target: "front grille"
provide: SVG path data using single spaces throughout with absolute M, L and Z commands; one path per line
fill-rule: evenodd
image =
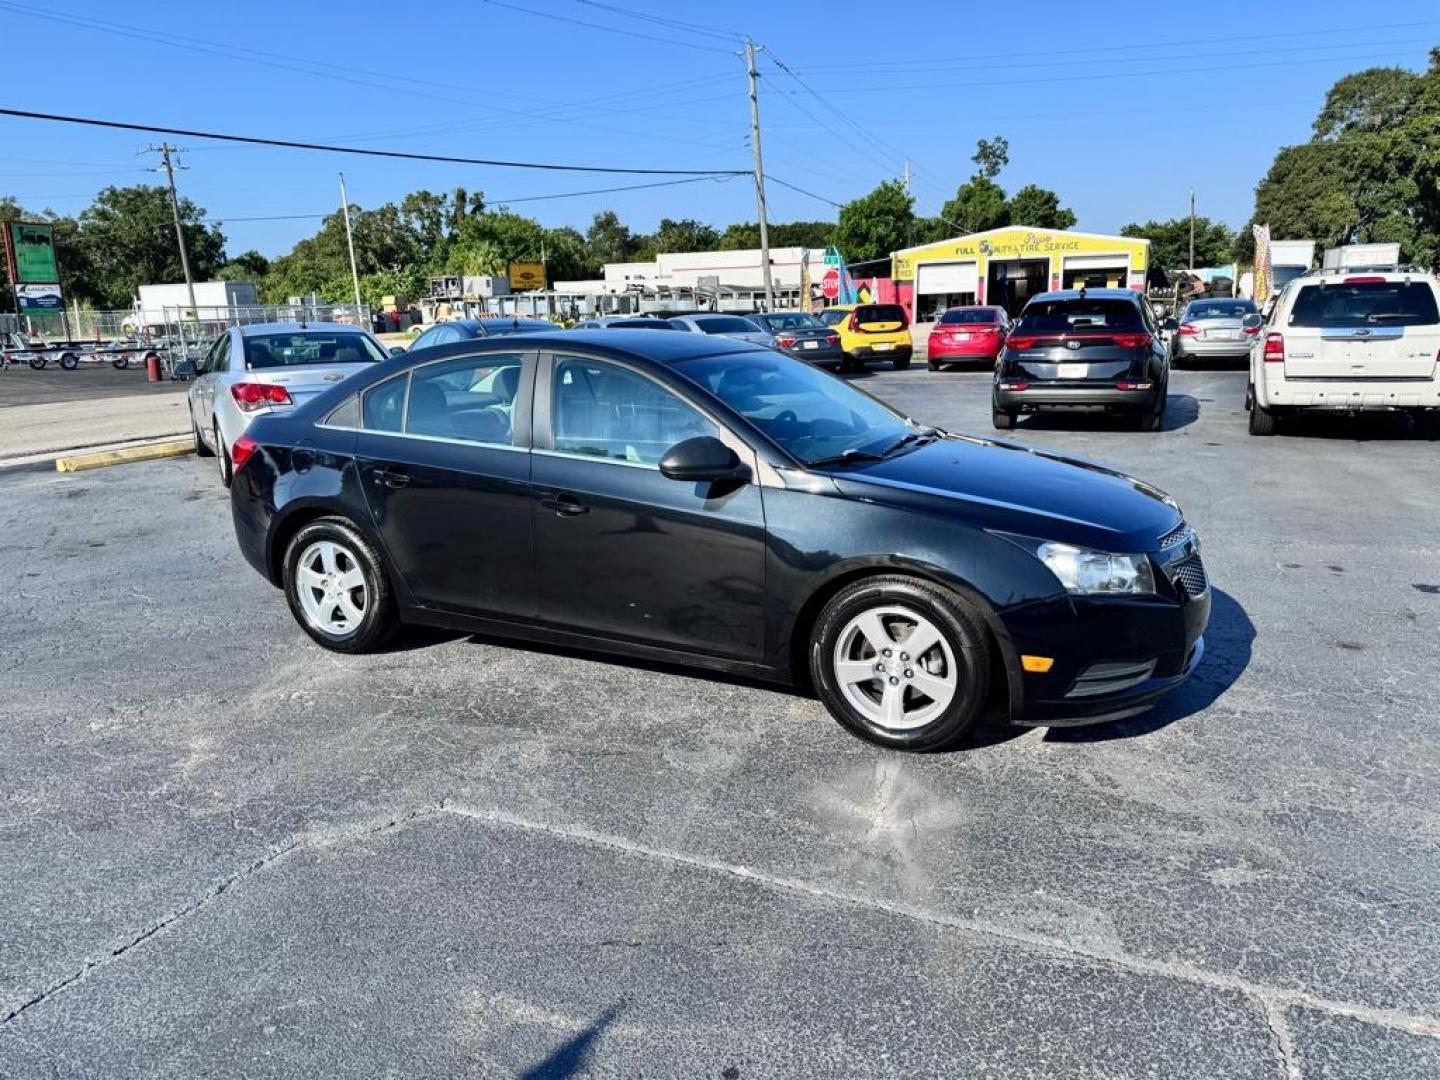
M 1190 534 L 1190 528 L 1187 522 L 1182 519 L 1176 526 L 1159 538 L 1158 545 L 1161 550 L 1168 548 L 1180 542 Z
M 1204 594 L 1208 587 L 1208 579 L 1200 554 L 1193 554 L 1169 567 L 1170 578 L 1192 598 L 1196 598 Z

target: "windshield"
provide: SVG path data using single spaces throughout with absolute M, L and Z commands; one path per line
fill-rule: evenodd
M 1019 332 L 1058 333 L 1072 330 L 1099 329 L 1144 330 L 1141 315 L 1136 304 L 1125 300 L 1096 298 L 1076 299 L 1033 302 L 1026 307 L 1015 329 Z
M 1352 281 L 1341 283 L 1305 286 L 1298 292 L 1289 321 L 1290 326 L 1321 328 L 1357 328 L 1377 325 L 1398 326 L 1435 324 L 1440 321 L 1434 290 L 1425 282 L 1389 281 L 1380 279 L 1372 281 Z
M 696 318 L 692 321 L 706 334 L 756 333 L 759 329 L 757 325 L 744 318 L 738 317 L 713 316 Z
M 1308 266 L 1288 265 L 1277 265 L 1272 267 L 1271 275 L 1274 288 L 1278 290 L 1290 282 L 1308 273 Z
M 826 325 L 813 315 L 802 313 L 790 313 L 758 316 L 758 320 L 770 331 L 806 330 L 826 329 Z
M 1257 312 L 1254 303 L 1245 299 L 1235 301 L 1196 303 L 1190 305 L 1185 312 L 1185 320 L 1197 320 L 1222 318 L 1241 319 L 1245 316 Z
M 829 374 L 775 353 L 761 352 L 686 360 L 675 364 L 676 370 L 733 409 L 799 461 L 808 464 L 853 450 L 883 451 L 914 430 L 901 417 L 885 405 Z
M 996 324 L 1000 321 L 996 309 L 988 308 L 959 308 L 944 311 L 936 322 L 940 324 Z
M 849 310 L 833 308 L 830 308 L 823 311 L 819 314 L 819 319 L 825 324 L 829 326 L 835 325 L 845 320 L 850 314 Z
M 372 339 L 362 333 L 338 331 L 298 331 L 245 336 L 244 341 L 246 365 L 250 370 L 318 364 L 350 364 L 382 361 L 388 357 Z

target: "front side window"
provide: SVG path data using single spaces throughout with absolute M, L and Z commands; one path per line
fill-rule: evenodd
M 667 450 L 677 443 L 698 436 L 719 436 L 719 429 L 693 407 L 647 377 L 614 364 L 571 357 L 557 357 L 553 379 L 552 410 L 555 450 L 634 464 L 657 465 Z
M 676 363 L 675 369 L 734 410 L 798 460 L 807 464 L 853 451 L 879 452 L 888 448 L 912 430 L 902 417 L 885 405 L 829 374 L 774 353 L 762 352 L 687 360 Z
M 1389 326 L 1433 325 L 1440 321 L 1434 290 L 1424 281 L 1356 281 L 1303 286 L 1297 294 L 1289 320 L 1291 326 L 1313 328 L 1359 328 Z
M 246 368 L 254 370 L 310 365 L 375 363 L 385 360 L 387 356 L 375 341 L 363 333 L 339 331 L 295 331 L 245 336 L 244 343 Z
M 494 445 L 514 446 L 514 409 L 520 382 L 523 360 L 519 353 L 486 353 L 426 365 L 413 370 L 405 416 L 404 433 Z

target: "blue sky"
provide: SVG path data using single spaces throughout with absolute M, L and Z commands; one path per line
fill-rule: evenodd
M 208 130 L 475 157 L 651 168 L 745 169 L 750 166 L 744 68 L 729 34 L 749 34 L 760 44 L 762 140 L 769 174 L 840 203 L 899 173 L 911 158 L 918 212 L 931 215 L 971 172 L 975 139 L 1003 133 L 1010 141 L 1010 165 L 998 179 L 1009 191 L 1031 182 L 1056 189 L 1087 231 L 1112 231 L 1129 220 L 1183 215 L 1195 187 L 1199 212 L 1239 226 L 1248 218 L 1254 188 L 1279 146 L 1303 140 L 1328 85 L 1349 71 L 1388 63 L 1423 69 L 1430 45 L 1440 43 L 1440 11 L 1431 0 L 1392 0 L 1382 5 L 1212 2 L 1164 17 L 1141 5 L 1096 2 L 989 5 L 921 0 L 901 5 L 734 0 L 727 4 L 645 0 L 471 0 L 465 3 L 221 4 L 0 0 L 0 38 L 7 42 L 3 106 Z M 344 169 L 352 202 L 372 207 L 417 188 L 483 190 L 490 202 L 645 182 L 646 178 L 414 163 L 233 146 L 182 137 L 182 191 L 223 222 L 231 254 L 253 247 L 275 256 L 318 227 L 318 220 L 237 220 L 325 213 L 338 205 L 337 172 Z M 147 182 L 146 136 L 0 117 L 0 189 L 30 206 L 77 214 L 103 185 Z M 744 177 L 619 193 L 513 204 L 548 225 L 585 226 L 598 209 L 613 208 L 636 230 L 649 230 L 662 216 L 699 218 L 719 225 L 755 218 L 754 186 Z M 832 205 L 771 184 L 774 220 L 833 217 Z

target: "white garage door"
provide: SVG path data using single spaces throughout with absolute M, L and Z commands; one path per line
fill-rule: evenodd
M 1069 256 L 1064 259 L 1064 269 L 1069 270 L 1119 270 L 1124 271 L 1128 266 L 1129 259 L 1122 255 L 1101 255 L 1097 256 Z
M 920 295 L 974 293 L 978 291 L 978 274 L 975 262 L 923 263 L 918 267 L 916 291 Z

